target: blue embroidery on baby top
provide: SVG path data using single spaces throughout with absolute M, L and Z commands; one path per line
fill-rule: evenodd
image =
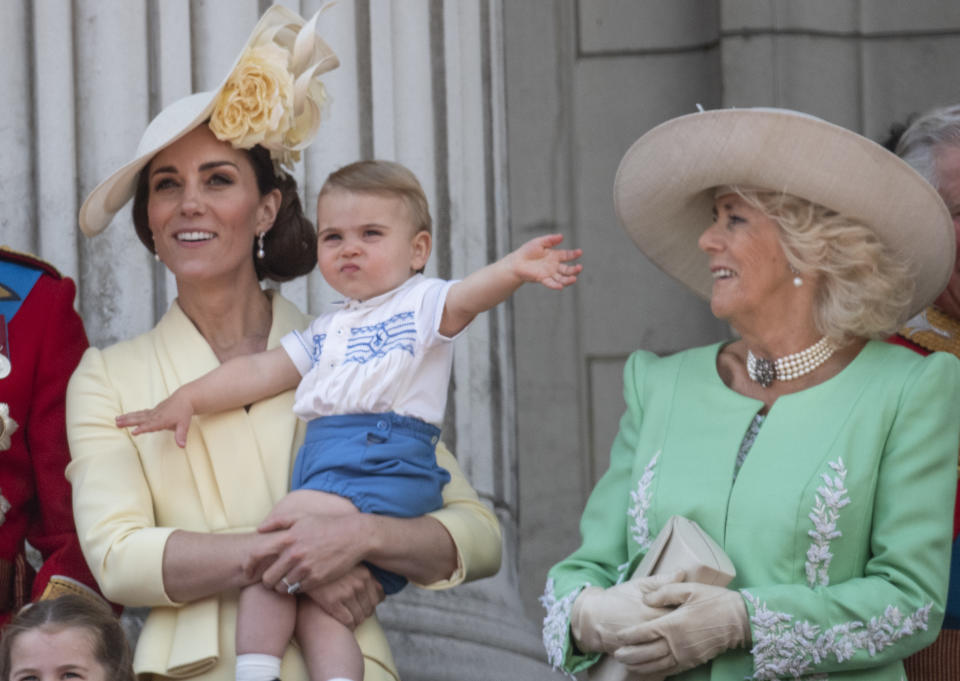
M 416 336 L 416 329 L 413 310 L 397 314 L 384 321 L 374 325 L 351 328 L 344 363 L 353 362 L 364 364 L 376 358 L 384 357 L 387 353 L 397 350 L 405 351 L 413 355 Z
M 325 334 L 318 334 L 313 336 L 313 346 L 311 355 L 313 363 L 315 364 L 319 361 L 322 351 L 323 342 L 327 335 Z
M 308 342 L 306 338 L 298 331 L 294 331 L 295 338 L 298 340 L 302 349 L 310 358 L 313 366 L 318 364 L 322 351 L 322 346 L 327 334 L 321 334 L 312 336 L 312 344 Z

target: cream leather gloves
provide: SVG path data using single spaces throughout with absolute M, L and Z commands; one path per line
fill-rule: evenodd
M 614 654 L 615 659 L 639 676 L 671 676 L 705 663 L 728 649 L 749 645 L 751 636 L 748 614 L 740 592 L 726 588 L 692 583 L 670 583 L 650 592 L 642 599 L 645 607 L 655 610 L 667 608 L 673 611 L 655 619 L 620 631 Z
M 587 587 L 577 597 L 571 611 L 571 630 L 574 640 L 581 651 L 612 653 L 623 645 L 620 636 L 624 631 L 634 628 L 639 624 L 669 613 L 671 609 L 660 607 L 652 607 L 644 602 L 644 596 L 665 585 L 680 582 L 684 576 L 683 572 L 639 578 L 605 589 L 597 587 Z

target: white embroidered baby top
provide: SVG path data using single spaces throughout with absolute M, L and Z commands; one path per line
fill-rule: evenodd
M 441 335 L 438 330 L 447 293 L 453 282 L 416 275 L 394 290 L 365 301 L 348 300 L 338 304 L 340 309 L 316 318 L 304 332 L 295 331 L 283 337 L 281 343 L 302 376 L 295 398 L 294 413 L 304 420 L 338 414 L 393 412 L 415 417 L 438 426 L 443 420 L 453 352 L 452 339 Z

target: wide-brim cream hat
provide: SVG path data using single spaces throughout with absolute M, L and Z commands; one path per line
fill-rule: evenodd
M 308 21 L 283 5 L 274 5 L 263 14 L 224 80 L 216 89 L 187 96 L 169 105 L 154 118 L 143 133 L 133 158 L 98 185 L 84 201 L 79 214 L 79 225 L 85 235 L 94 236 L 106 228 L 114 216 L 134 195 L 139 173 L 157 153 L 208 120 L 216 136 L 238 148 L 251 148 L 258 143 L 268 149 L 276 167 L 290 167 L 317 133 L 326 94 L 319 76 L 339 66 L 337 55 L 316 32 L 317 21 L 325 6 Z
M 617 217 L 643 253 L 660 268 L 706 299 L 710 296 L 713 280 L 706 255 L 697 247 L 698 238 L 711 223 L 715 187 L 733 185 L 782 192 L 817 203 L 872 228 L 882 243 L 909 262 L 917 283 L 910 311 L 914 314 L 933 302 L 946 286 L 954 268 L 956 238 L 951 216 L 936 190 L 910 166 L 884 148 L 859 134 L 809 115 L 789 110 L 760 108 L 715 110 L 682 116 L 658 125 L 638 139 L 622 158 L 613 187 Z

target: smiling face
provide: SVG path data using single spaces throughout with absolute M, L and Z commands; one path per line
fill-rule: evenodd
M 427 231 L 416 231 L 409 207 L 402 198 L 384 193 L 353 192 L 340 189 L 329 189 L 322 192 L 318 200 L 317 212 L 319 269 L 327 283 L 344 296 L 361 301 L 378 296 L 399 286 L 426 264 L 431 249 L 431 237 Z
M 10 658 L 10 681 L 62 681 L 66 679 L 76 679 L 82 681 L 107 681 L 107 672 L 94 655 L 94 635 L 85 628 L 74 626 L 60 629 L 36 628 L 20 633 L 12 643 Z
M 148 187 L 147 216 L 157 255 L 179 280 L 202 281 L 218 277 L 231 281 L 240 276 L 255 276 L 252 258 L 253 245 L 256 235 L 272 227 L 281 198 L 278 190 L 260 196 L 253 167 L 246 153 L 216 139 L 207 126 L 201 125 L 156 155 L 146 170 Z
M 725 194 L 714 201 L 714 222 L 699 238 L 699 247 L 710 257 L 710 270 L 714 278 L 711 300 L 711 309 L 715 316 L 730 322 L 736 327 L 766 318 L 774 321 L 783 311 L 795 308 L 800 291 L 793 284 L 793 275 L 780 242 L 776 223 L 762 212 L 752 207 L 736 194 Z

